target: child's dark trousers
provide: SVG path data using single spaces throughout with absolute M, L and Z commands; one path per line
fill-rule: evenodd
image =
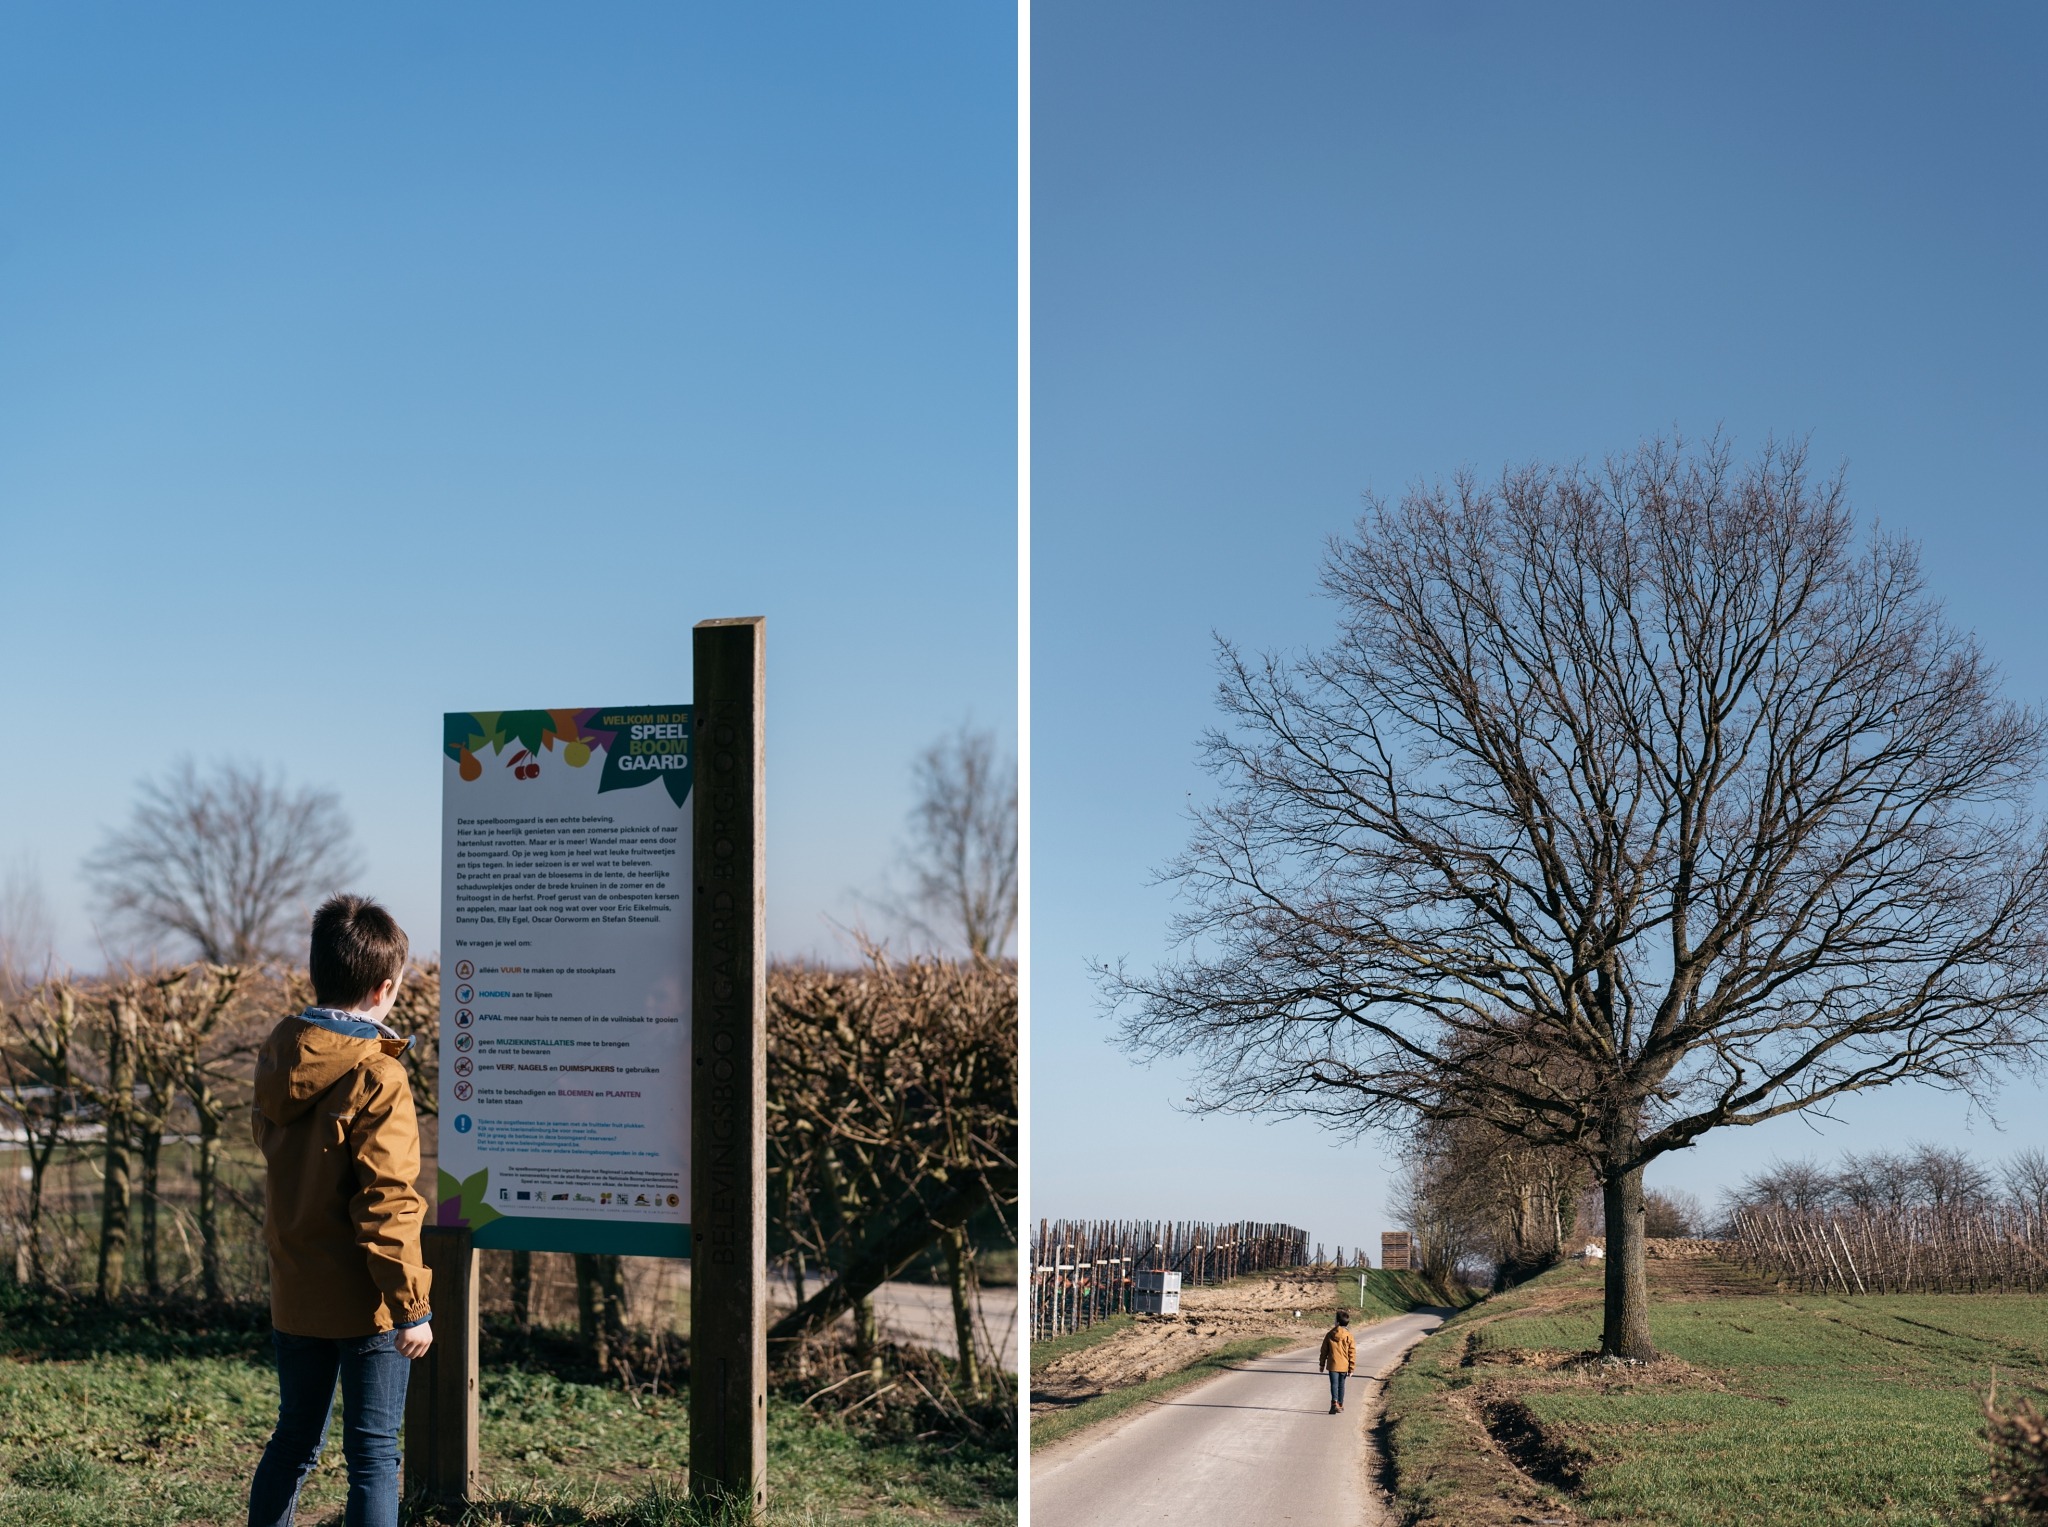
M 329 1339 L 274 1332 L 280 1387 L 279 1420 L 256 1472 L 250 1495 L 249 1527 L 290 1527 L 297 1495 L 319 1457 L 327 1429 L 338 1378 L 343 1396 L 343 1453 L 349 1483 L 345 1527 L 396 1527 L 399 1496 L 399 1441 L 411 1362 L 395 1350 L 394 1331 L 364 1337 Z

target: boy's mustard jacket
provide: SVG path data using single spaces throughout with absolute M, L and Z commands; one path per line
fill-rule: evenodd
M 1319 1359 L 1319 1368 L 1332 1372 L 1351 1372 L 1355 1365 L 1356 1352 L 1354 1339 L 1349 1329 L 1343 1326 L 1335 1326 L 1324 1336 Z
M 378 1037 L 368 1023 L 320 1021 L 297 1015 L 279 1022 L 260 1051 L 255 1076 L 254 1136 L 267 1161 L 264 1230 L 270 1258 L 273 1325 L 288 1334 L 332 1338 L 368 1336 L 429 1317 L 429 1277 L 419 1245 L 427 1205 L 414 1186 L 421 1165 L 417 1122 L 405 1071 L 397 1058 L 406 1042 Z

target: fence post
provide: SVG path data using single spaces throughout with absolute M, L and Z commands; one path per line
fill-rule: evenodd
M 421 1231 L 422 1256 L 431 1277 L 432 1347 L 412 1365 L 406 1399 L 404 1473 L 406 1494 L 440 1508 L 465 1509 L 476 1493 L 479 1444 L 478 1370 L 478 1297 L 477 1256 L 469 1227 L 426 1226 Z

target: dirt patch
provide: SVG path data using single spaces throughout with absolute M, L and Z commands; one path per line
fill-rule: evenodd
M 1056 1411 L 1115 1389 L 1171 1373 L 1232 1342 L 1250 1337 L 1297 1334 L 1305 1341 L 1319 1336 L 1334 1315 L 1333 1291 L 1328 1274 L 1274 1274 L 1240 1279 L 1224 1285 L 1184 1290 L 1179 1316 L 1137 1316 L 1129 1327 L 1102 1341 L 1031 1371 L 1032 1413 Z M 1354 1328 L 1365 1323 L 1354 1313 Z
M 1482 1423 L 1497 1447 L 1522 1473 L 1538 1483 L 1574 1494 L 1582 1487 L 1588 1456 L 1546 1435 L 1521 1400 L 1495 1394 L 1479 1396 L 1475 1407 Z

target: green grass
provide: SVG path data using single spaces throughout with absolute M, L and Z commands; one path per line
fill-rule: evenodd
M 1921 1527 L 1969 1521 L 1987 1469 L 1979 1408 L 1995 1367 L 2005 1384 L 2048 1378 L 2048 1300 L 2019 1296 L 1899 1296 L 1655 1295 L 1652 1331 L 1661 1353 L 1684 1361 L 1642 1372 L 1561 1369 L 1535 1356 L 1585 1351 L 1598 1346 L 1598 1271 L 1566 1266 L 1455 1319 L 1420 1346 L 1390 1387 L 1389 1420 L 1401 1504 L 1412 1520 L 1485 1521 L 1506 1487 L 1469 1466 L 1475 1428 L 1454 1402 L 1498 1396 L 1520 1401 L 1555 1464 L 1578 1484 L 1561 1492 L 1510 1481 L 1531 1496 L 1565 1500 L 1588 1520 L 1650 1522 L 1673 1527 L 1770 1527 L 1833 1522 Z
M 1179 1370 L 1098 1395 L 1062 1411 L 1032 1417 L 1029 1442 L 1034 1450 L 1084 1428 L 1113 1418 L 1142 1403 L 1152 1401 L 1212 1377 L 1237 1364 L 1280 1349 L 1300 1345 L 1298 1336 L 1246 1338 L 1213 1350 Z
M 24 1332 L 13 1308 L 0 1311 L 0 1527 L 130 1527 L 134 1524 L 238 1524 L 245 1520 L 247 1485 L 275 1417 L 276 1383 L 267 1355 L 267 1335 L 244 1317 L 182 1330 L 85 1317 Z M 675 1492 L 687 1459 L 687 1409 L 681 1398 L 640 1396 L 531 1369 L 486 1363 L 481 1379 L 481 1423 L 486 1500 L 464 1520 L 472 1527 L 509 1521 L 635 1527 L 696 1521 Z M 779 1394 L 769 1398 L 770 1523 L 785 1527 L 827 1523 L 882 1527 L 942 1520 L 1008 1527 L 1015 1523 L 1015 1467 L 1009 1439 L 919 1438 L 904 1431 L 815 1416 Z M 329 1448 L 302 1497 L 299 1520 L 308 1527 L 337 1523 L 345 1493 L 337 1419 Z
M 1345 1269 L 1334 1275 L 1338 1307 L 1358 1310 L 1375 1319 L 1409 1313 L 1420 1308 L 1465 1308 L 1481 1296 L 1462 1284 L 1446 1287 L 1414 1271 L 1364 1270 L 1365 1288 L 1361 1299 L 1358 1269 Z

